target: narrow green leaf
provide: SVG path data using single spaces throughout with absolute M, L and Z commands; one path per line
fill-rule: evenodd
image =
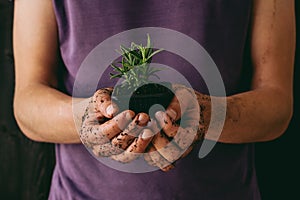
M 160 49 L 155 51 L 147 58 L 149 59 L 153 57 L 155 55 L 163 51 L 164 51 L 164 49 Z
M 151 41 L 150 36 L 151 35 L 147 34 L 147 48 L 151 48 Z
M 122 72 L 122 69 L 114 64 L 112 62 L 111 67 L 117 71 Z
M 116 74 L 110 73 L 110 79 L 117 78 L 121 78 L 122 76 L 122 74 Z
M 136 52 L 135 51 L 131 51 L 130 54 L 132 56 L 137 60 L 140 61 L 138 60 L 142 60 L 141 59 L 140 55 Z

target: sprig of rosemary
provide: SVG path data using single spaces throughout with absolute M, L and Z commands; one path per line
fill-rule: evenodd
M 121 87 L 129 90 L 133 90 L 133 91 L 139 87 L 144 84 L 149 83 L 149 77 L 154 76 L 160 78 L 155 74 L 162 69 L 155 68 L 150 66 L 153 56 L 163 51 L 163 49 L 159 49 L 155 51 L 152 46 L 151 41 L 149 34 L 147 34 L 147 44 L 146 46 L 135 44 L 133 41 L 128 49 L 121 44 L 120 49 L 116 51 L 121 54 L 122 60 L 119 62 L 112 63 L 111 66 L 114 70 L 115 73 L 110 73 L 110 79 L 117 78 L 124 78 L 124 83 L 123 81 Z

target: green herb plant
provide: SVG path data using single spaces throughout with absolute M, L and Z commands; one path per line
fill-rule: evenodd
M 151 41 L 149 34 L 147 34 L 147 42 L 146 46 L 136 44 L 136 43 L 132 42 L 130 47 L 128 49 L 121 44 L 120 49 L 116 51 L 121 54 L 122 60 L 119 62 L 112 63 L 111 66 L 114 70 L 114 73 L 110 73 L 110 79 L 117 78 L 122 78 L 124 79 L 120 86 L 115 89 L 117 94 L 123 93 L 127 93 L 127 91 L 134 91 L 143 85 L 152 82 L 148 79 L 152 76 L 159 78 L 156 74 L 162 69 L 152 67 L 150 66 L 153 56 L 164 50 L 162 49 L 154 50 L 152 46 Z

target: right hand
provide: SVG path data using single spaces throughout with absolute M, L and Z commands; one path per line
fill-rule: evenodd
M 146 150 L 146 148 L 152 139 L 152 132 L 148 129 L 143 128 L 149 123 L 149 116 L 144 113 L 139 113 L 136 115 L 132 110 L 126 110 L 118 114 L 118 108 L 111 100 L 111 95 L 114 88 L 103 88 L 105 89 L 100 89 L 91 97 L 82 120 L 82 124 L 80 130 L 80 136 L 81 140 L 86 147 L 92 150 L 92 151 L 96 157 L 110 157 L 115 160 L 122 162 L 129 162 L 133 160 Z

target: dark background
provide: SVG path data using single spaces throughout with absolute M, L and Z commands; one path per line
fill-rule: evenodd
M 14 118 L 12 105 L 13 99 L 14 77 L 14 68 L 12 46 L 12 33 L 13 3 L 7 0 L 0 0 L 0 199 L 17 199 L 24 200 L 47 199 L 51 178 L 53 168 L 55 163 L 54 148 L 53 144 L 48 144 L 36 143 L 29 140 L 21 133 L 17 126 Z M 299 91 L 299 78 L 300 72 L 299 68 L 300 62 L 300 42 L 297 40 L 297 47 L 295 68 L 294 107 L 294 115 L 289 127 L 285 134 L 275 141 L 264 143 L 258 143 L 256 146 L 256 162 L 258 178 L 263 200 L 284 199 L 300 199 L 298 185 L 294 184 L 300 180 L 299 173 L 300 168 L 297 163 L 298 154 L 298 144 L 300 126 Z M 297 26 L 297 38 L 300 38 L 300 2 L 296 0 Z
M 26 200 L 47 199 L 52 172 L 55 161 L 53 145 L 36 143 L 29 140 L 21 133 L 16 124 L 13 114 L 12 102 L 13 100 L 14 76 L 14 68 L 12 48 L 12 30 L 13 8 L 13 3 L 7 0 L 0 0 L 0 199 L 7 200 Z

